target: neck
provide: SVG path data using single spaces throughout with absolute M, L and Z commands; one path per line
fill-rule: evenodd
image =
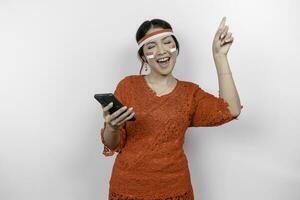
M 146 75 L 147 80 L 152 84 L 159 85 L 170 85 L 170 83 L 171 83 L 175 80 L 174 76 L 170 73 L 166 75 L 157 74 L 153 73 L 148 74 L 150 75 Z

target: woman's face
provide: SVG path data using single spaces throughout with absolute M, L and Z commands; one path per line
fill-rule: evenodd
M 155 39 L 147 43 L 143 46 L 144 58 L 147 61 L 151 68 L 151 72 L 153 69 L 156 73 L 163 74 L 169 74 L 173 69 L 176 62 L 177 53 L 178 51 L 171 52 L 170 49 L 175 48 L 176 44 L 172 36 L 162 36 L 160 37 Z M 163 28 L 152 28 L 146 33 L 148 34 L 162 29 Z M 147 58 L 147 55 L 153 55 L 153 58 Z M 167 61 L 161 60 L 163 58 L 168 58 L 168 60 Z

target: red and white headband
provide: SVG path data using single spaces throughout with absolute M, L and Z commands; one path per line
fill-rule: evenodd
M 173 31 L 171 30 L 173 29 L 165 29 L 157 31 L 156 31 L 146 35 L 139 40 L 138 45 L 138 49 L 139 49 L 145 44 L 155 39 L 163 36 L 174 35 Z

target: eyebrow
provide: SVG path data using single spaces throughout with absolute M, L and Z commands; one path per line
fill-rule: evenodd
M 164 37 L 160 40 L 165 40 L 166 39 L 171 36 L 169 35 Z M 154 43 L 156 42 L 150 42 L 146 44 L 144 45 L 146 46 L 150 44 Z

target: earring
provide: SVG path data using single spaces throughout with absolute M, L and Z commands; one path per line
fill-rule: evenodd
M 145 71 L 149 70 L 148 69 L 148 66 L 146 62 L 145 64 Z

